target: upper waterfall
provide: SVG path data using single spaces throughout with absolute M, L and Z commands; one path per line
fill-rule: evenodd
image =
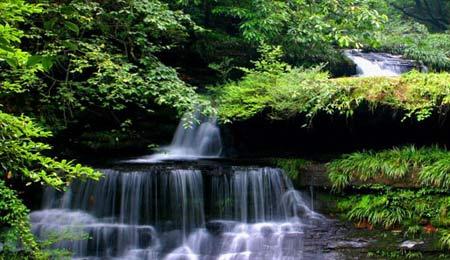
M 197 112 L 195 115 L 195 122 L 191 124 L 187 124 L 184 118 L 180 120 L 171 144 L 165 147 L 162 147 L 161 152 L 148 156 L 141 157 L 136 159 L 130 160 L 127 162 L 156 162 L 166 160 L 193 160 L 201 158 L 217 158 L 221 156 L 222 150 L 222 141 L 219 126 L 218 128 L 216 118 L 204 116 Z
M 389 53 L 375 53 L 371 52 L 365 53 L 358 50 L 348 50 L 343 53 L 356 64 L 357 76 L 361 77 L 380 76 L 397 76 L 401 74 L 411 70 L 417 67 L 414 61 L 408 60 L 403 59 L 401 56 L 388 54 Z

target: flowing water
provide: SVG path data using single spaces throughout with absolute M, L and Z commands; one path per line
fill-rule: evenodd
M 204 159 L 219 158 L 222 154 L 221 132 L 214 119 L 195 114 L 199 123 L 186 128 L 183 119 L 179 124 L 171 144 L 159 153 L 117 163 L 107 168 L 99 169 L 105 175 L 100 181 L 75 182 L 63 193 L 49 188 L 44 191 L 42 209 L 30 214 L 33 232 L 41 239 L 55 240 L 54 248 L 71 250 L 73 258 L 86 259 L 156 259 L 179 260 L 223 260 L 318 259 L 348 259 L 342 252 L 329 252 L 337 248 L 364 248 L 369 242 L 362 240 L 354 241 L 344 238 L 345 228 L 315 212 L 313 200 L 314 192 L 312 188 L 302 193 L 295 189 L 290 179 L 281 169 L 262 166 L 240 166 L 230 162 Z M 395 76 L 414 68 L 415 63 L 387 54 L 363 53 L 352 49 L 345 54 L 357 64 L 358 76 Z M 308 192 L 312 200 L 306 200 Z
M 348 50 L 343 53 L 356 64 L 357 76 L 361 77 L 380 76 L 397 76 L 410 70 L 418 68 L 417 64 L 413 61 L 404 59 L 398 55 L 393 55 L 386 53 L 373 53 L 371 52 L 367 53 L 356 50 Z
M 166 259 L 170 260 L 199 259 L 323 259 L 321 252 L 307 248 L 315 234 L 311 229 L 326 224 L 328 220 L 312 210 L 299 191 L 295 190 L 291 181 L 283 171 L 276 168 L 256 166 L 239 166 L 209 161 L 206 167 L 198 162 L 175 162 L 161 163 L 161 160 L 211 158 L 220 156 L 222 148 L 219 129 L 212 119 L 198 117 L 200 124 L 187 129 L 180 123 L 171 145 L 165 148 L 166 153 L 162 153 L 119 163 L 101 170 L 105 175 L 100 181 L 75 182 L 64 193 L 49 189 L 45 191 L 42 209 L 31 213 L 32 230 L 41 239 L 60 237 L 54 248 L 72 250 L 74 258 L 91 259 Z
M 301 193 L 293 188 L 291 181 L 280 169 L 267 167 L 233 166 L 228 167 L 218 166 L 212 170 L 196 169 L 192 166 L 164 165 L 139 167 L 129 166 L 102 170 L 106 176 L 97 182 L 91 181 L 74 183 L 64 194 L 47 188 L 44 195 L 43 209 L 31 213 L 33 232 L 41 238 L 47 238 L 51 235 L 79 236 L 83 233 L 89 235 L 90 239 L 77 241 L 65 240 L 57 243 L 55 247 L 73 250 L 75 257 L 86 258 L 117 259 L 302 259 L 304 253 L 303 246 L 303 238 L 308 227 L 326 221 L 324 217 L 310 210 Z
M 222 151 L 222 143 L 220 134 L 220 130 L 216 123 L 216 119 L 214 118 L 204 116 L 196 112 L 194 120 L 199 122 L 186 126 L 185 120 L 181 120 L 177 128 L 171 144 L 161 149 L 162 151 L 159 153 L 130 160 L 127 162 L 142 163 L 150 163 L 159 162 L 167 160 L 196 160 L 202 158 L 220 158 Z

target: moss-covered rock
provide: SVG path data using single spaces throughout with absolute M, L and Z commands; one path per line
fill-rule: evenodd
M 219 115 L 225 121 L 246 120 L 266 110 L 271 119 L 287 119 L 299 115 L 305 115 L 307 122 L 320 113 L 345 115 L 349 117 L 362 107 L 373 109 L 380 107 L 388 107 L 404 113 L 403 119 L 412 118 L 421 121 L 435 114 L 445 115 L 450 101 L 450 73 L 433 73 L 425 74 L 417 72 L 411 72 L 398 77 L 343 78 L 335 79 L 330 79 L 327 73 L 321 72 L 317 69 L 295 69 L 287 68 L 285 72 L 254 71 L 248 74 L 242 81 L 228 83 L 215 94 L 219 107 Z

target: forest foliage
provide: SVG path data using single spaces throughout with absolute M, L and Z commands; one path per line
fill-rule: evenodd
M 345 155 L 328 163 L 327 170 L 334 189 L 341 192 L 350 189 L 355 189 L 359 195 L 349 195 L 339 201 L 338 206 L 345 218 L 366 226 L 372 228 L 396 229 L 401 231 L 405 237 L 412 239 L 423 237 L 438 232 L 440 248 L 449 249 L 448 236 L 450 228 L 450 198 L 449 193 L 450 181 L 449 177 L 450 163 L 450 153 L 445 149 L 434 147 L 417 148 L 413 146 L 400 147 L 377 152 L 371 151 L 357 152 Z
M 24 112 L 38 118 L 55 130 L 61 130 L 84 119 L 84 124 L 90 124 L 86 120 L 87 115 L 97 114 L 101 117 L 114 112 L 117 126 L 129 118 L 122 118 L 120 112 L 130 107 L 136 107 L 140 113 L 150 112 L 158 105 L 169 105 L 182 113 L 200 106 L 202 102 L 191 87 L 187 86 L 178 76 L 174 69 L 163 64 L 154 54 L 163 50 L 168 50 L 187 39 L 189 30 L 197 29 L 188 16 L 178 11 L 171 11 L 167 5 L 158 1 L 77 1 L 47 2 L 43 1 L 41 12 L 25 22 L 26 29 L 26 40 L 23 45 L 24 49 L 36 57 L 33 62 L 41 60 L 46 69 L 30 82 L 17 81 L 16 71 L 2 70 L 1 76 L 3 81 L 22 86 L 23 95 L 3 93 L 2 100 L 7 103 L 9 109 L 19 112 Z
M 328 73 L 321 71 L 321 67 L 309 68 L 295 68 L 286 63 L 280 61 L 281 47 L 272 48 L 262 48 L 262 58 L 255 63 L 254 69 L 245 69 L 245 75 L 242 80 L 229 82 L 219 89 L 213 89 L 218 105 L 218 113 L 224 121 L 248 119 L 260 113 L 267 113 L 271 119 L 286 119 L 298 115 L 304 115 L 310 121 L 319 113 L 350 116 L 362 105 L 367 105 L 372 109 L 379 107 L 387 107 L 393 110 L 398 110 L 404 113 L 403 119 L 411 118 L 421 121 L 436 113 L 445 114 L 450 101 L 450 73 L 429 73 L 425 74 L 414 71 L 398 77 L 350 78 L 331 79 Z
M 266 111 L 273 118 L 282 120 L 302 113 L 310 121 L 319 113 L 351 115 L 363 103 L 372 107 L 385 106 L 404 112 L 404 118 L 423 120 L 435 113 L 445 114 L 450 101 L 449 50 L 448 38 L 449 6 L 445 0 L 421 1 L 404 0 L 400 1 L 349 0 L 333 1 L 226 0 L 222 1 L 196 0 L 112 0 L 92 1 L 72 0 L 50 1 L 0 0 L 0 167 L 0 242 L 4 245 L 2 254 L 19 253 L 23 257 L 43 258 L 42 245 L 31 235 L 27 208 L 20 198 L 29 185 L 43 185 L 63 190 L 72 180 L 98 179 L 102 176 L 97 171 L 69 160 L 58 159 L 46 140 L 76 140 L 82 136 L 106 136 L 119 143 L 127 141 L 125 136 L 138 132 L 133 128 L 143 121 L 150 121 L 139 133 L 158 131 L 161 123 L 153 118 L 184 116 L 193 121 L 194 111 L 200 110 L 207 115 L 217 112 L 223 121 L 244 120 Z M 359 48 L 391 51 L 425 63 L 435 73 L 423 74 L 413 72 L 397 78 L 358 79 L 354 78 L 332 79 L 329 72 L 349 65 L 342 54 L 342 48 Z M 431 163 L 421 176 L 424 184 L 448 189 L 447 166 L 440 159 Z M 448 235 L 443 235 L 443 241 L 450 245 Z M 298 167 L 284 163 L 287 168 Z M 404 21 L 405 26 L 396 26 Z
M 378 152 L 368 151 L 349 154 L 340 159 L 334 160 L 328 164 L 328 170 L 334 189 L 341 190 L 353 184 L 359 183 L 362 185 L 368 182 L 374 182 L 386 180 L 395 182 L 404 183 L 411 186 L 435 188 L 445 191 L 450 189 L 450 154 L 447 150 L 436 147 L 430 148 L 416 148 L 413 146 L 400 147 Z

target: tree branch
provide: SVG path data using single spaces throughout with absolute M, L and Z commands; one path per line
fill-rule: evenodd
M 423 17 L 410 12 L 405 8 L 403 8 L 393 3 L 390 3 L 391 6 L 396 9 L 400 11 L 405 15 L 411 17 L 420 21 L 429 23 L 439 28 L 439 29 L 446 30 L 448 25 L 442 23 L 438 20 L 437 20 L 430 18 Z

